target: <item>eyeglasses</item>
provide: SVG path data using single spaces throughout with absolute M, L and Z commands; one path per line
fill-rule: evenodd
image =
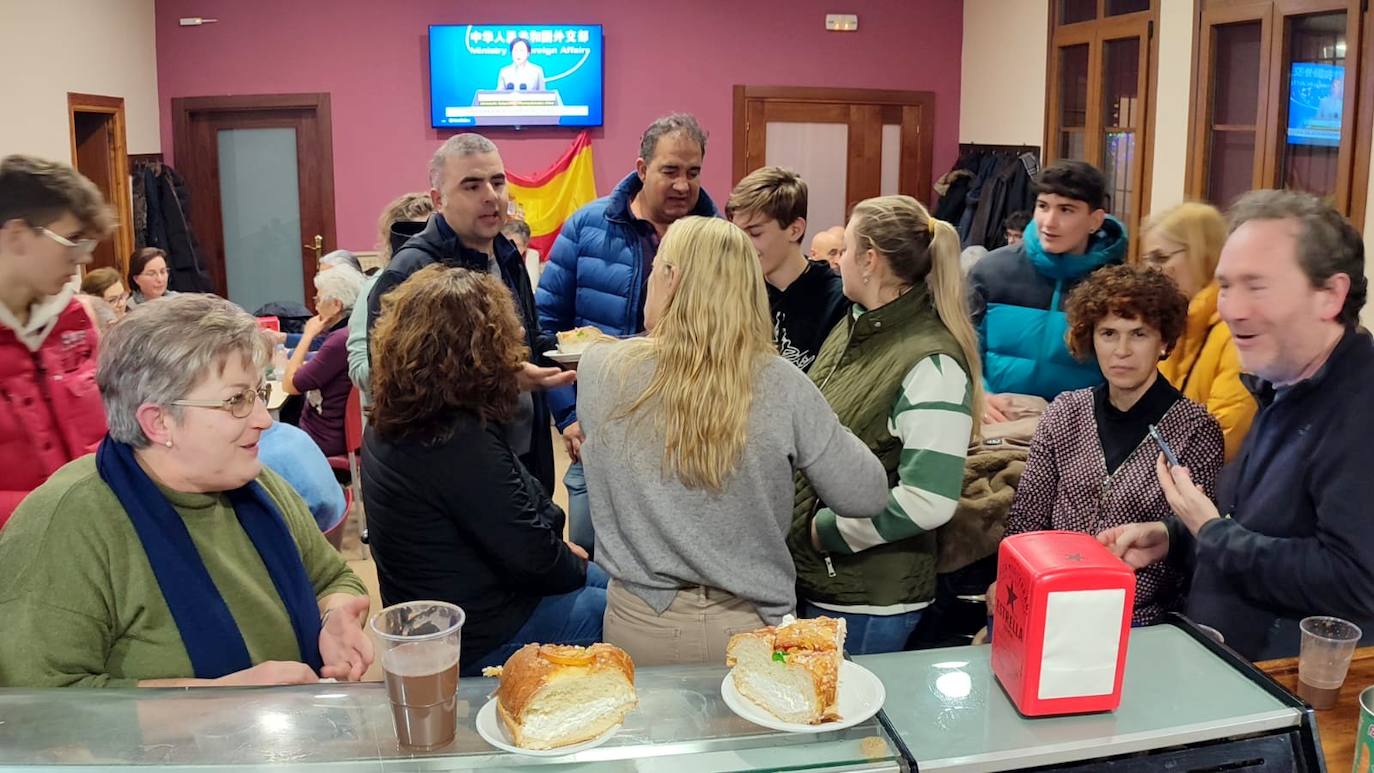
M 212 408 L 226 411 L 233 417 L 239 419 L 247 418 L 252 412 L 256 401 L 261 400 L 266 406 L 271 395 L 271 384 L 265 384 L 259 387 L 246 389 L 242 392 L 223 400 L 174 400 L 169 404 L 179 406 Z
M 1186 252 L 1186 248 L 1180 248 L 1180 249 L 1165 253 L 1158 250 L 1154 250 L 1144 254 L 1143 257 L 1146 262 L 1153 265 L 1158 266 L 1165 264 L 1174 256 Z
M 82 239 L 74 241 L 52 231 L 45 227 L 39 226 L 35 229 L 53 241 L 69 249 L 75 251 L 79 256 L 90 255 L 98 244 L 98 240 L 90 239 Z

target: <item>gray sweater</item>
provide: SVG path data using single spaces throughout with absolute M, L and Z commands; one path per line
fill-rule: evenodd
M 840 424 L 832 408 L 807 376 L 780 356 L 767 361 L 757 377 L 743 454 L 722 492 L 687 488 L 663 465 L 664 437 L 650 414 L 611 419 L 640 394 L 654 372 L 652 361 L 631 365 L 621 381 L 621 343 L 594 346 L 582 357 L 578 370 L 578 415 L 587 438 L 581 450 L 596 537 L 596 563 L 661 614 L 671 603 L 678 589 L 698 585 L 725 590 L 752 603 L 764 620 L 773 625 L 796 608 L 794 564 L 785 541 L 791 521 L 795 470 L 804 471 L 828 506 L 842 517 L 870 517 L 884 510 L 889 490 L 885 468 L 866 446 Z

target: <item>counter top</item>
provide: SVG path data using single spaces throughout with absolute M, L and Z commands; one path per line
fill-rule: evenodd
M 474 719 L 495 686 L 495 679 L 463 679 L 459 684 L 458 733 L 453 743 L 432 752 L 412 752 L 397 745 L 386 691 L 381 683 L 326 684 L 292 687 L 252 688 L 0 690 L 0 771 L 33 764 L 84 771 L 126 766 L 160 766 L 163 770 L 274 771 L 301 769 L 324 771 L 443 771 L 560 766 L 560 770 L 635 771 L 644 759 L 653 759 L 653 771 L 701 773 L 718 770 L 778 769 L 844 771 L 899 771 L 900 755 L 875 718 L 847 730 L 823 734 L 788 734 L 762 728 L 732 714 L 719 695 L 724 666 L 641 668 L 635 674 L 640 703 L 617 734 L 602 746 L 563 757 L 539 758 L 506 753 L 489 746 L 476 732 Z
M 996 771 L 1071 762 L 1298 726 L 1302 712 L 1287 706 L 1177 626 L 1161 625 L 1131 631 L 1121 707 L 1113 713 L 1029 719 L 1020 716 L 993 676 L 989 661 L 990 647 L 967 647 L 855 658 L 879 676 L 887 688 L 885 714 L 923 771 Z
M 1359 723 L 1359 693 L 1374 684 L 1374 646 L 1357 650 L 1336 704 L 1332 709 L 1315 712 L 1319 738 L 1329 770 L 1343 772 L 1353 768 L 1354 745 Z M 1256 663 L 1258 667 L 1286 689 L 1296 694 L 1298 674 L 1297 657 Z
M 966 647 L 859 657 L 855 661 L 873 671 L 886 686 L 887 702 L 882 715 L 847 730 L 821 734 L 785 734 L 756 726 L 732 714 L 719 695 L 724 665 L 645 668 L 635 671 L 641 704 L 605 745 L 556 759 L 507 754 L 491 747 L 476 733 L 474 718 L 495 686 L 493 679 L 465 679 L 460 683 L 458 733 L 454 743 L 435 752 L 413 752 L 397 747 L 385 687 L 375 683 L 266 688 L 0 690 L 0 772 L 44 764 L 74 771 L 127 766 L 160 766 L 163 770 L 270 771 L 448 771 L 481 769 L 591 771 L 658 771 L 702 773 L 745 770 L 898 771 L 904 767 L 903 747 L 924 771 L 997 771 L 1087 760 L 1299 727 L 1304 713 L 1255 672 L 1247 674 L 1179 626 L 1165 625 L 1131 631 L 1122 706 L 1110 714 L 1030 719 L 1020 717 L 991 674 L 988 647 Z

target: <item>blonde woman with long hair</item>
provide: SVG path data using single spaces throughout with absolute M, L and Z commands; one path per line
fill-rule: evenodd
M 1236 457 L 1259 406 L 1241 381 L 1242 364 L 1230 330 L 1218 313 L 1219 287 L 1214 277 L 1228 229 L 1223 216 L 1214 206 L 1189 201 L 1152 217 L 1144 231 L 1141 262 L 1166 273 L 1190 300 L 1185 331 L 1159 368 L 1164 377 L 1185 397 L 1206 407 L 1223 429 L 1226 460 Z
M 951 519 L 962 491 L 964 459 L 983 400 L 977 338 L 968 312 L 958 236 L 950 224 L 936 219 L 911 196 L 886 196 L 860 202 L 846 226 L 840 272 L 853 311 L 831 332 L 809 374 L 845 425 L 883 462 L 890 490 L 883 509 L 873 519 L 837 519 L 834 504 L 809 476 L 798 478 L 793 522 L 788 539 L 796 563 L 803 616 L 842 616 L 848 621 L 847 649 L 856 654 L 901 650 L 935 595 L 935 529 Z
M 883 508 L 887 485 L 878 460 L 842 425 L 810 379 L 776 352 L 763 276 L 748 235 L 724 220 L 689 216 L 674 223 L 665 234 L 648 281 L 645 311 L 646 337 L 592 346 L 579 363 L 578 413 L 587 437 L 582 451 L 597 542 L 596 560 L 611 576 L 604 626 L 606 640 L 627 649 L 639 665 L 722 661 L 730 633 L 779 622 L 796 608 L 794 566 L 784 540 L 791 517 L 794 471 L 805 471 L 838 514 L 867 518 Z

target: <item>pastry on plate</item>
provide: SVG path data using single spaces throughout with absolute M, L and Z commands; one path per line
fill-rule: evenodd
M 592 344 L 600 340 L 604 340 L 606 336 L 593 326 L 584 326 L 567 331 L 557 332 L 558 350 L 561 354 L 580 354 Z
M 732 667 L 731 678 L 737 691 L 744 697 L 784 722 L 813 725 L 840 719 L 837 710 L 838 682 L 846 628 L 843 619 L 820 618 L 793 621 L 777 627 L 768 627 L 732 636 L 727 646 L 727 665 Z
M 498 717 L 517 747 L 537 750 L 553 749 L 594 739 L 623 722 L 625 717 L 638 703 L 634 683 L 634 665 L 626 651 L 609 644 L 600 643 L 587 647 L 529 644 L 514 653 L 499 671 L 500 684 L 496 692 Z

